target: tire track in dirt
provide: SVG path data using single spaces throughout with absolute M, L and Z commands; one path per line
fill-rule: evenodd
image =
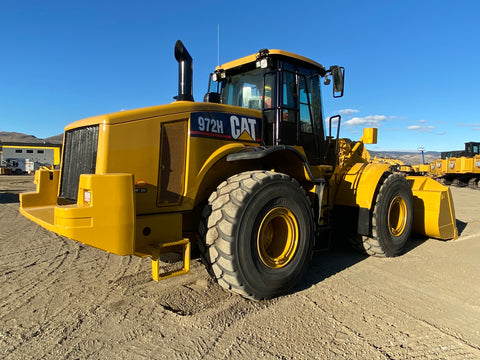
M 25 303 L 32 299 L 39 293 L 47 290 L 54 280 L 57 275 L 52 279 L 50 275 L 55 274 L 63 265 L 70 252 L 66 249 L 65 242 L 56 235 L 49 234 L 45 234 L 47 238 L 52 240 L 50 244 L 46 245 L 39 251 L 26 257 L 26 250 L 25 248 L 15 253 L 18 255 L 15 262 L 2 263 L 2 267 L 8 266 L 12 266 L 9 277 L 12 281 L 8 284 L 15 284 L 17 288 L 13 291 L 11 291 L 9 297 L 15 297 L 17 301 L 14 306 L 18 308 L 4 309 L 8 311 L 17 310 Z M 15 237 L 8 239 L 13 243 L 19 243 L 21 237 L 27 245 L 32 241 L 35 241 L 34 237 L 37 232 L 36 225 L 30 233 L 25 228 Z M 8 261 L 11 257 L 1 260 Z
M 189 325 L 184 326 L 184 322 L 189 324 L 189 316 L 183 316 L 168 310 L 158 304 L 158 296 L 163 294 L 156 289 L 157 285 L 150 280 L 132 285 L 130 282 L 135 280 L 134 274 L 127 275 L 109 284 L 113 287 L 111 300 L 107 298 L 100 303 L 94 314 L 95 321 L 92 325 L 86 320 L 78 331 L 82 332 L 80 341 L 71 342 L 63 345 L 69 349 L 66 358 L 83 358 L 95 348 L 95 357 L 132 358 L 132 352 L 139 358 L 157 358 L 158 354 L 162 354 L 162 358 L 182 358 L 181 353 L 186 358 L 205 348 L 202 341 L 196 340 L 192 343 L 192 336 L 187 333 L 192 330 Z M 100 330 L 104 335 L 114 337 L 113 348 L 104 340 L 98 339 L 97 334 Z M 172 347 L 177 342 L 184 350 L 175 351 Z M 165 349 L 160 345 L 166 342 L 170 348 Z M 161 328 L 167 324 L 175 324 L 175 326 L 167 326 L 167 330 Z M 106 334 L 104 326 L 111 323 Z M 110 334 L 111 329 L 116 329 L 115 334 Z M 127 296 L 118 297 L 122 293 Z M 158 352 L 153 351 L 158 347 Z M 133 351 L 125 351 L 129 348 Z M 144 292 L 140 289 L 149 290 Z M 188 351 L 184 352 L 187 346 Z
M 18 204 L 0 204 L 0 217 L 2 221 L 3 226 L 0 232 L 0 241 L 4 241 L 9 238 L 14 234 L 18 232 L 18 229 L 16 225 L 21 216 L 18 210 Z M 2 257 L 5 254 L 1 254 Z
M 108 345 L 88 337 L 96 337 L 97 331 L 105 331 L 100 327 L 110 318 L 110 313 L 104 311 L 103 304 L 108 303 L 111 293 L 115 292 L 113 298 L 117 298 L 124 293 L 134 295 L 136 289 L 151 281 L 149 272 L 145 268 L 145 261 L 112 255 L 65 240 L 60 246 L 58 240 L 64 239 L 49 235 L 51 243 L 45 252 L 32 262 L 19 261 L 23 270 L 17 273 L 21 279 L 29 269 L 35 268 L 39 277 L 47 280 L 35 283 L 35 293 L 33 288 L 27 288 L 21 293 L 22 284 L 18 284 L 17 297 L 12 303 L 20 302 L 19 306 L 8 309 L 12 313 L 21 313 L 33 303 L 44 303 L 43 309 L 33 310 L 34 316 L 43 310 L 43 315 L 36 324 L 30 325 L 30 330 L 13 328 L 22 334 L 14 349 L 10 349 L 7 358 L 39 358 L 38 353 L 43 353 L 45 358 L 49 358 L 58 348 L 71 350 L 72 358 L 83 358 L 86 353 L 83 344 L 87 344 L 91 351 L 111 351 Z M 25 347 L 33 339 L 43 342 L 41 347 Z M 151 295 L 144 300 L 163 310 L 154 300 Z M 134 336 L 143 335 L 143 330 L 129 332 Z M 73 285 L 65 285 L 75 281 L 79 285 L 78 291 Z M 85 302 L 85 292 L 89 293 L 93 296 Z M 127 303 L 127 307 L 134 308 L 134 303 Z M 126 317 L 121 317 L 118 321 L 124 322 Z M 76 268 L 83 272 L 78 276 Z M 17 251 L 18 256 L 22 256 L 22 251 Z M 141 268 L 140 276 L 136 271 Z M 59 328 L 58 319 L 62 319 Z M 139 348 L 147 346 L 142 343 Z M 74 252 L 69 244 L 73 244 Z M 49 261 L 44 256 L 50 256 Z M 19 297 L 20 293 L 25 298 Z M 50 245 L 56 241 L 56 245 Z
M 350 342 L 352 336 L 366 342 L 374 350 L 388 358 L 442 358 L 451 359 L 480 358 L 480 351 L 476 345 L 461 338 L 447 329 L 431 323 L 414 312 L 409 311 L 408 307 L 398 307 L 397 298 L 393 300 L 373 289 L 359 285 L 349 280 L 348 276 L 341 276 L 342 287 L 337 285 L 339 279 L 325 288 L 325 293 L 319 298 L 324 299 L 334 298 L 321 304 L 316 300 L 307 295 L 308 299 L 317 305 L 324 313 L 329 314 L 336 328 L 342 328 Z M 346 313 L 340 308 L 356 308 L 355 313 Z M 348 292 L 340 292 L 346 285 L 349 290 Z M 378 275 L 371 273 L 372 278 Z M 384 283 L 377 278 L 378 283 Z M 318 286 L 324 287 L 323 283 Z
M 374 276 L 370 280 L 363 276 L 359 278 L 365 280 L 354 282 L 359 286 L 366 289 L 370 288 L 375 292 L 377 297 L 386 301 L 394 301 L 402 312 L 427 324 L 475 349 L 480 351 L 480 317 L 479 306 L 472 303 L 472 293 L 480 292 L 480 283 L 476 282 L 470 286 L 472 278 L 464 278 L 464 269 L 469 268 L 469 262 L 473 263 L 478 261 L 474 258 L 470 259 L 465 256 L 452 259 L 456 252 L 457 246 L 466 246 L 463 244 L 453 243 L 447 244 L 435 244 L 431 242 L 423 245 L 425 254 L 405 254 L 410 257 L 409 267 L 403 265 L 403 261 L 399 258 L 390 261 L 394 267 L 386 266 L 377 260 L 371 259 L 363 269 L 362 273 L 370 273 Z M 438 245 L 449 246 L 450 250 L 439 256 L 429 254 L 432 247 L 438 248 Z M 414 264 L 426 262 L 430 265 L 422 271 L 422 278 L 417 281 L 411 281 L 419 276 Z M 446 259 L 459 263 L 448 272 L 443 269 Z M 396 288 L 384 286 L 390 282 L 396 283 Z M 471 269 L 472 273 L 479 270 L 479 265 Z M 461 337 L 457 334 L 469 334 Z M 425 303 L 426 307 L 418 306 Z
M 88 253 L 86 258 L 80 255 L 83 246 L 77 243 L 48 232 L 18 216 L 18 204 L 8 204 L 2 208 L 2 214 L 6 216 L 1 220 L 17 221 L 21 230 L 4 232 L 1 240 L 2 252 L 0 259 L 0 267 L 5 270 L 3 279 L 8 281 L 8 292 L 2 283 L 1 310 L 0 321 L 11 326 L 0 339 L 15 338 L 15 334 L 19 334 L 17 344 L 9 349 L 7 357 L 18 358 L 26 356 L 31 352 L 32 358 L 38 358 L 38 352 L 22 346 L 39 337 L 52 336 L 60 339 L 55 344 L 62 344 L 62 339 L 71 335 L 83 322 L 83 313 L 95 313 L 95 308 L 92 304 L 105 301 L 110 294 L 102 289 L 103 294 L 86 300 L 75 287 L 75 281 L 81 280 L 77 275 L 75 270 L 84 268 L 86 262 L 91 262 L 90 274 L 84 277 L 93 281 L 104 277 L 115 280 L 125 273 L 125 260 L 97 251 L 101 254 L 92 260 Z M 61 331 L 52 330 L 52 326 L 61 318 L 65 319 Z M 29 244 L 39 242 L 43 245 L 28 249 Z M 43 344 L 39 352 L 47 350 L 50 346 Z M 83 303 L 79 310 L 71 310 L 79 307 L 79 302 Z M 91 252 L 96 249 L 90 249 L 85 252 Z M 78 301 L 78 296 L 82 297 L 82 301 Z M 22 323 L 21 328 L 16 324 Z
M 74 285 L 71 284 L 71 276 L 63 277 L 62 275 L 56 276 L 50 275 L 51 281 L 41 284 L 42 290 L 27 298 L 19 299 L 22 306 L 11 310 L 17 314 L 38 303 L 40 307 L 30 312 L 30 316 L 37 318 L 32 327 L 34 334 L 41 334 L 43 338 L 47 339 L 40 348 L 33 351 L 26 349 L 20 343 L 19 354 L 31 353 L 33 358 L 37 358 L 34 352 L 44 353 L 48 355 L 54 353 L 56 348 L 63 348 L 67 339 L 75 339 L 78 344 L 82 339 L 94 329 L 94 324 L 97 320 L 92 323 L 84 321 L 90 318 L 97 319 L 97 312 L 100 307 L 108 298 L 113 289 L 108 287 L 105 280 L 99 287 L 90 285 L 86 287 L 81 282 Z M 96 280 L 103 271 L 101 271 L 90 278 L 91 282 Z M 11 352 L 12 357 L 16 359 L 18 354 Z M 79 331 L 80 327 L 87 331 Z M 31 339 L 27 336 L 27 340 Z

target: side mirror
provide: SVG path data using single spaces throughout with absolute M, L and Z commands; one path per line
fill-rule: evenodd
M 346 68 L 335 65 L 334 65 L 330 67 L 330 71 L 332 75 L 333 81 L 333 97 L 335 98 L 342 97 L 344 92 L 344 85 L 345 69 Z

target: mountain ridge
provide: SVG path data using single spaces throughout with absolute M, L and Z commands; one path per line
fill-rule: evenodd
M 0 131 L 0 142 L 7 142 L 30 143 L 36 143 L 40 144 L 45 143 L 58 144 L 62 144 L 63 140 L 63 134 L 56 135 L 42 139 L 32 135 L 16 132 L 10 132 Z
M 62 144 L 63 140 L 63 134 L 61 134 L 42 139 L 35 136 L 16 132 L 8 132 L 0 131 L 0 144 L 3 142 L 34 143 L 42 144 L 43 143 Z M 406 151 L 377 151 L 369 150 L 371 157 L 384 158 L 392 158 L 400 160 L 406 164 L 413 165 L 422 163 L 422 157 L 420 152 Z M 425 162 L 428 163 L 440 158 L 440 152 L 426 151 L 424 154 Z

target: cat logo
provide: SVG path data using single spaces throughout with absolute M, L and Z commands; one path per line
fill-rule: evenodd
M 255 118 L 239 117 L 235 115 L 231 115 L 230 117 L 231 133 L 232 137 L 235 139 L 249 141 L 256 141 L 256 133 L 255 128 L 256 130 L 257 121 Z

